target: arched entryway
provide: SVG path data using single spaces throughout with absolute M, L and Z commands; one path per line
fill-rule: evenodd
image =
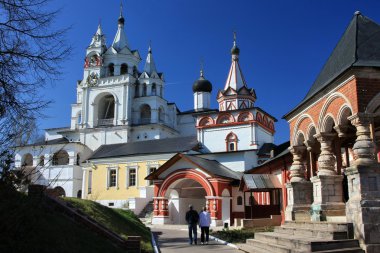
M 171 184 L 167 191 L 165 196 L 168 200 L 168 205 L 169 217 L 170 221 L 174 224 L 186 224 L 185 218 L 185 214 L 188 210 L 189 205 L 193 206 L 194 210 L 200 211 L 202 207 L 206 206 L 206 198 L 207 194 L 205 190 L 201 184 L 196 181 L 192 179 L 185 179 L 180 179 Z

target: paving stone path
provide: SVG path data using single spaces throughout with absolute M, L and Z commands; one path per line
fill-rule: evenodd
M 218 252 L 223 253 L 241 253 L 243 252 L 233 248 L 219 243 L 211 239 L 208 245 L 189 245 L 188 242 L 187 232 L 185 227 L 181 228 L 170 228 L 170 229 L 159 227 L 153 227 L 152 230 L 155 235 L 157 239 L 156 240 L 162 253 L 177 253 L 175 252 L 185 253 L 189 252 L 194 253 Z

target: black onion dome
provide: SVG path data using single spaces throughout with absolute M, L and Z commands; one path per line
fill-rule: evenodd
M 239 55 L 240 51 L 240 49 L 235 45 L 234 45 L 231 50 L 231 54 L 234 55 Z
M 125 20 L 123 16 L 120 16 L 118 19 L 118 24 L 120 24 L 124 25 Z
M 192 87 L 194 93 L 197 92 L 211 92 L 212 90 L 212 86 L 211 82 L 207 80 L 201 74 L 201 77 L 196 81 L 194 83 Z

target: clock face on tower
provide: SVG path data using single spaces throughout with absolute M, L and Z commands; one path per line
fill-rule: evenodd
M 96 86 L 97 84 L 98 78 L 98 74 L 93 72 L 87 77 L 87 82 L 89 85 L 90 86 Z

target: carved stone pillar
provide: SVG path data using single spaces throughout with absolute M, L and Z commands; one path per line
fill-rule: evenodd
M 285 220 L 304 220 L 302 221 L 310 220 L 310 214 L 309 212 L 312 201 L 312 185 L 310 181 L 306 181 L 305 176 L 305 160 L 306 146 L 294 146 L 289 149 L 293 156 L 293 162 L 290 168 L 290 176 L 291 178 L 290 183 L 286 184 L 288 201 L 288 204 L 285 211 Z
M 311 209 L 311 217 L 313 221 L 318 221 L 335 220 L 337 216 L 344 217 L 345 213 L 345 205 L 343 202 L 343 188 L 342 183 L 343 179 L 343 175 L 336 175 L 335 167 L 336 159 L 333 150 L 333 141 L 336 136 L 335 134 L 327 133 L 321 133 L 314 136 L 321 143 L 321 153 L 318 159 L 318 175 L 310 179 L 313 184 L 313 198 L 314 200 Z
M 303 146 L 291 146 L 290 151 L 293 156 L 293 162 L 290 168 L 290 182 L 302 182 L 306 181 L 305 176 L 305 162 L 306 147 L 302 145 Z
M 354 165 L 346 169 L 346 173 L 348 182 L 349 194 L 349 199 L 346 205 L 347 221 L 353 223 L 354 227 L 355 238 L 359 240 L 362 248 L 368 253 L 380 252 L 380 165 L 375 160 L 375 150 L 373 141 L 370 132 L 370 125 L 372 121 L 372 117 L 368 114 L 359 113 L 349 118 L 356 129 L 357 138 L 353 148 L 355 161 Z

